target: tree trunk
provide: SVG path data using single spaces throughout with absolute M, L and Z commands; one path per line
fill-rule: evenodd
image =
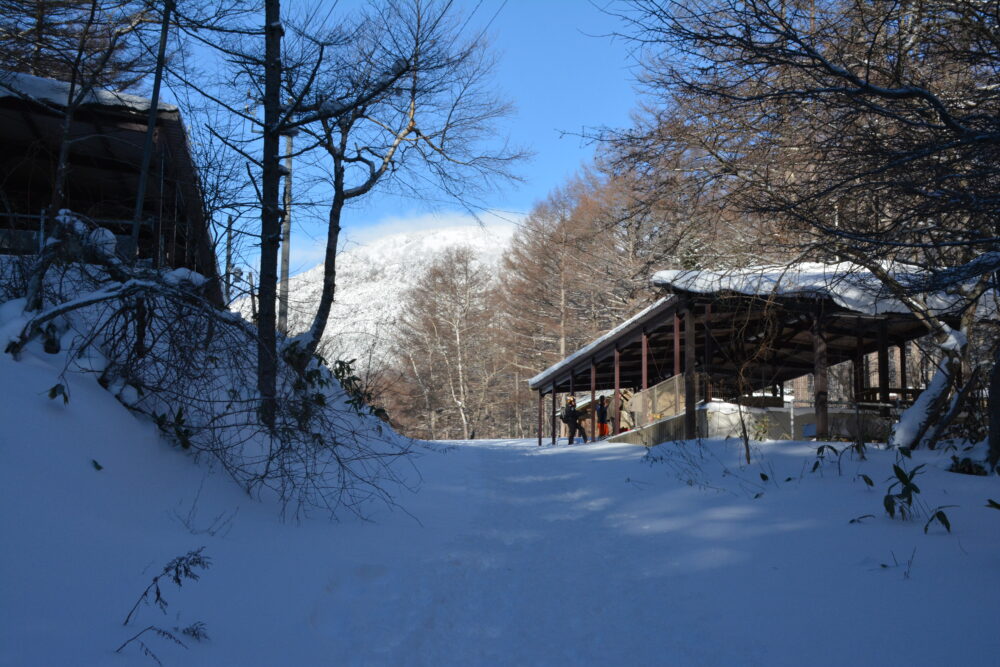
M 291 223 L 292 183 L 292 166 L 293 138 L 289 133 L 286 137 L 286 148 L 285 175 L 283 199 L 283 214 L 281 226 L 281 266 L 278 321 L 278 329 L 282 335 L 288 335 L 287 317 L 288 311 L 289 289 L 290 241 Z
M 998 346 L 994 355 L 994 363 L 990 378 L 988 408 L 990 416 L 989 421 L 988 448 L 988 462 L 991 470 L 995 470 L 1000 464 L 1000 346 Z
M 465 376 L 463 360 L 463 343 L 461 333 L 461 321 L 459 320 L 453 325 L 458 391 L 457 397 L 453 394 L 454 401 L 458 409 L 462 424 L 462 436 L 464 440 L 469 440 L 469 421 L 467 411 L 467 397 Z
M 258 347 L 258 389 L 261 399 L 261 420 L 268 426 L 274 426 L 276 407 L 277 356 L 276 351 L 276 300 L 278 249 L 280 234 L 279 187 L 280 174 L 279 155 L 280 124 L 281 50 L 282 29 L 280 15 L 280 0 L 265 0 L 265 67 L 262 198 L 261 223 L 261 248 L 259 286 Z
M 153 149 L 153 143 L 158 113 L 159 97 L 163 70 L 165 63 L 165 55 L 170 23 L 170 15 L 173 10 L 174 0 L 165 0 L 164 4 L 154 77 L 153 87 L 144 141 L 136 198 L 133 215 L 133 222 L 131 234 L 131 251 L 135 257 L 138 253 L 138 248 L 141 222 L 144 208 L 148 177 Z
M 328 237 L 325 252 L 322 290 L 316 313 L 301 352 L 301 356 L 296 361 L 296 365 L 299 370 L 304 370 L 305 366 L 315 353 L 322 338 L 335 296 L 336 284 L 336 258 L 341 228 L 340 222 L 345 199 L 343 192 L 344 166 L 338 161 L 335 165 L 334 197 L 330 210 L 328 220 Z

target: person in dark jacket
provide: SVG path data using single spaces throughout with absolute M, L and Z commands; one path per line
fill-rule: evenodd
M 596 408 L 596 412 L 598 428 L 598 433 L 594 436 L 603 438 L 608 436 L 610 432 L 608 418 L 608 410 L 607 401 L 605 396 L 600 396 Z
M 563 411 L 562 420 L 568 427 L 568 444 L 572 445 L 577 431 L 579 431 L 581 439 L 583 443 L 587 443 L 587 437 L 586 432 L 582 424 L 580 424 L 580 415 L 576 407 L 575 398 L 568 397 Z

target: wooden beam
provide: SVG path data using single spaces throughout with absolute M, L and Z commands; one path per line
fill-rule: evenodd
M 692 305 L 686 303 L 684 313 L 684 375 L 685 397 L 685 439 L 693 439 L 697 437 L 696 392 L 696 344 L 695 317 Z
M 884 322 L 880 321 L 877 328 L 878 336 L 878 372 L 879 394 L 879 402 L 886 404 L 889 402 L 889 358 L 887 328 Z
M 621 394 L 620 371 L 620 351 L 616 348 L 614 356 L 614 413 L 613 434 L 616 435 L 620 433 L 621 421 Z
M 866 383 L 864 363 L 864 341 L 860 318 L 857 319 L 857 334 L 855 355 L 852 361 L 853 381 L 853 393 L 855 402 L 861 402 Z
M 816 423 L 816 437 L 820 440 L 829 437 L 828 396 L 828 375 L 826 342 L 823 334 L 821 317 L 817 316 L 814 321 L 812 334 L 814 345 L 814 400 Z
M 649 342 L 649 337 L 647 332 L 644 329 L 642 333 L 641 345 L 642 349 L 641 354 L 641 385 L 643 390 L 648 389 L 648 364 Z
M 903 399 L 906 400 L 907 378 L 907 371 L 906 367 L 907 361 L 907 347 L 908 343 L 904 341 L 900 343 L 898 347 L 899 351 L 899 385 L 904 391 Z
M 556 384 L 553 380 L 551 391 L 552 397 L 551 424 L 551 441 L 554 446 L 556 444 L 557 436 L 556 427 L 557 429 L 557 411 L 558 407 L 557 405 L 558 401 Z
M 591 436 L 592 440 L 596 440 L 597 427 L 596 398 L 596 363 L 592 358 L 591 362 L 590 385 Z
M 679 314 L 675 311 L 673 319 L 673 375 L 677 375 L 681 373 L 681 319 Z
M 538 446 L 542 446 L 543 433 L 544 411 L 544 392 L 539 388 L 538 395 L 537 426 Z
M 704 313 L 703 330 L 704 338 L 703 371 L 705 379 L 703 390 L 704 401 L 708 402 L 712 399 L 711 382 L 710 380 L 712 371 L 711 362 L 713 354 L 711 320 L 712 308 L 711 304 L 706 304 L 704 308 Z

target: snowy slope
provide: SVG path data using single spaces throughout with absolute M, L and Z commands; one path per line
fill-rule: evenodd
M 433 229 L 387 236 L 364 245 L 347 248 L 338 255 L 336 300 L 329 318 L 321 349 L 328 359 L 357 359 L 360 368 L 377 370 L 385 360 L 392 331 L 402 307 L 405 293 L 445 249 L 463 246 L 473 249 L 485 264 L 497 264 L 513 233 L 512 225 L 493 225 L 488 227 L 467 226 Z M 289 329 L 292 336 L 306 330 L 311 324 L 322 290 L 323 266 L 318 266 L 290 279 Z M 249 303 L 241 302 L 237 308 L 249 318 Z
M 181 647 L 147 633 L 147 646 L 167 665 L 920 665 L 995 666 L 1000 644 L 995 622 L 1000 610 L 1000 511 L 985 507 L 988 497 L 1000 501 L 1000 477 L 967 477 L 944 472 L 947 454 L 918 452 L 904 465 L 929 464 L 918 480 L 924 509 L 945 505 L 954 531 L 886 518 L 880 505 L 895 455 L 871 449 L 866 462 L 847 455 L 811 474 L 816 444 L 766 444 L 755 449 L 753 465 L 741 466 L 739 444 L 715 441 L 662 446 L 652 451 L 664 460 L 649 466 L 640 447 L 605 444 L 538 448 L 532 441 L 442 443 L 422 450 L 412 492 L 395 489 L 402 511 L 379 510 L 372 521 L 280 523 L 276 506 L 249 501 L 232 483 L 159 439 L 153 426 L 130 415 L 88 375 L 60 376 L 63 359 L 41 353 L 35 345 L 17 362 L 0 354 L 0 619 L 0 665 L 150 665 L 135 642 L 116 656 L 115 648 L 150 624 L 171 630 L 202 620 L 211 639 Z M 203 546 L 213 565 L 196 581 L 162 585 L 167 613 L 143 604 L 127 628 L 121 622 L 145 587 L 169 559 Z M 68 383 L 69 404 L 45 395 L 56 380 Z M 858 474 L 875 480 L 870 490 Z

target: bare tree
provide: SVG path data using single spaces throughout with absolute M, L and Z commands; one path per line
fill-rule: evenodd
M 728 182 L 729 202 L 739 210 L 778 219 L 808 237 L 803 249 L 815 257 L 848 259 L 871 272 L 924 323 L 939 345 L 945 361 L 918 409 L 917 428 L 896 431 L 895 444 L 914 447 L 923 440 L 931 423 L 944 413 L 959 375 L 966 338 L 980 298 L 1000 268 L 1000 201 L 994 193 L 1000 162 L 1000 51 L 996 27 L 997 3 L 954 0 L 926 3 L 874 2 L 819 3 L 636 0 L 618 5 L 630 39 L 637 45 L 647 85 L 667 113 L 685 114 L 705 131 L 697 147 L 711 157 L 717 177 Z M 963 332 L 954 333 L 922 294 L 943 288 L 955 293 L 963 316 Z
M 316 67 L 290 84 L 288 97 L 302 101 L 293 123 L 304 130 L 326 156 L 332 194 L 329 211 L 323 289 L 311 329 L 300 337 L 299 353 L 307 360 L 320 343 L 335 294 L 337 249 L 345 205 L 372 192 L 377 186 L 398 188 L 417 195 L 433 187 L 463 202 L 498 179 L 510 178 L 509 166 L 522 155 L 494 138 L 496 122 L 508 113 L 509 107 L 490 94 L 487 83 L 492 63 L 481 35 L 466 38 L 451 3 L 420 0 L 389 0 L 373 5 L 352 22 L 343 24 L 321 41 L 315 41 Z
M 411 409 L 432 418 L 439 413 L 447 434 L 467 439 L 474 433 L 487 434 L 492 420 L 490 413 L 496 400 L 495 392 L 502 383 L 507 366 L 499 340 L 498 314 L 493 307 L 493 296 L 496 285 L 493 269 L 480 264 L 470 248 L 447 249 L 431 266 L 423 277 L 407 295 L 398 344 L 402 372 L 422 394 L 422 401 Z M 427 429 L 435 435 L 441 432 L 440 427 Z
M 142 82 L 150 70 L 150 57 L 133 32 L 148 22 L 149 6 L 140 0 L 0 0 L 0 59 L 4 69 L 64 81 L 76 80 L 92 87 L 121 91 L 129 90 Z

